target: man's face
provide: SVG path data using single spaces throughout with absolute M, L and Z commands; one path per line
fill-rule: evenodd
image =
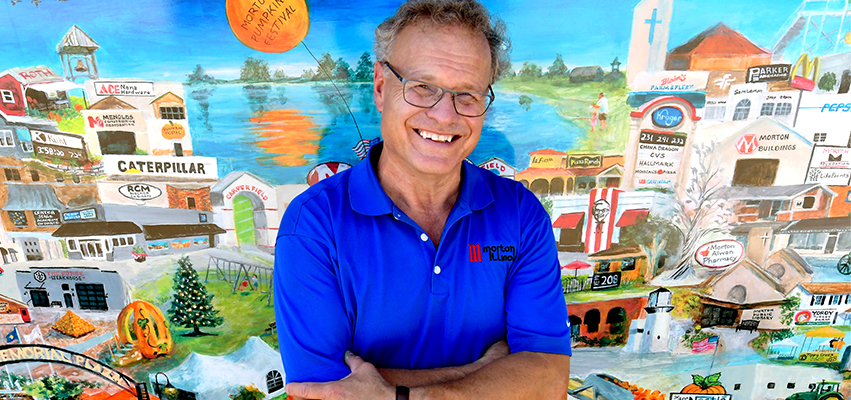
M 384 144 L 382 159 L 386 158 L 386 164 L 412 175 L 442 175 L 459 171 L 462 162 L 473 150 L 480 138 L 484 117 L 463 117 L 456 113 L 451 94 L 446 93 L 433 108 L 421 108 L 408 104 L 403 98 L 401 81 L 385 66 L 378 61 L 375 65 L 374 88 L 376 107 L 382 113 L 381 128 Z M 402 77 L 427 82 L 451 90 L 487 93 L 490 80 L 490 49 L 484 36 L 460 27 L 439 27 L 429 23 L 416 23 L 403 29 L 392 46 L 388 61 Z M 448 143 L 441 139 L 452 138 Z

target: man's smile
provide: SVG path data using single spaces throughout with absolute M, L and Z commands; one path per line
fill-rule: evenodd
M 437 142 L 446 143 L 452 142 L 461 136 L 455 135 L 443 135 L 428 131 L 417 129 L 413 130 L 422 138 Z

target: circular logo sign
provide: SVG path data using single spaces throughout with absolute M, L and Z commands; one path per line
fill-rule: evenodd
M 46 274 L 42 271 L 37 271 L 33 273 L 33 275 L 34 279 L 39 282 L 44 282 L 47 278 Z
M 800 324 L 808 322 L 812 319 L 812 312 L 807 310 L 804 310 L 799 312 L 795 314 L 794 319 L 796 323 Z
M 322 180 L 352 167 L 351 165 L 340 162 L 329 162 L 327 163 L 319 164 L 310 171 L 307 176 L 307 183 L 312 186 Z
M 127 184 L 118 188 L 119 193 L 125 197 L 135 200 L 151 200 L 159 197 L 162 193 L 161 189 L 151 185 L 142 183 L 137 183 L 133 184 Z
M 702 266 L 712 268 L 722 268 L 730 266 L 740 261 L 744 253 L 744 246 L 740 242 L 733 240 L 719 240 L 707 243 L 699 247 L 694 256 L 696 261 Z
M 663 128 L 672 128 L 680 125 L 684 117 L 683 112 L 678 108 L 669 106 L 667 107 L 662 107 L 656 110 L 652 114 L 652 121 L 655 126 Z

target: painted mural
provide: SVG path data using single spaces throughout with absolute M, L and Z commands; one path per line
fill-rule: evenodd
M 262 10 L 248 1 L 6 0 L 0 7 L 0 328 L 0 399 L 286 399 L 271 293 L 276 228 L 290 201 L 312 184 L 356 164 L 380 138 L 378 114 L 372 100 L 372 30 L 399 4 L 373 1 L 356 7 L 332 2 L 267 1 Z M 468 161 L 527 186 L 550 212 L 574 343 L 570 399 L 849 399 L 851 392 L 851 218 L 851 11 L 846 0 L 735 1 L 657 0 L 567 3 L 493 0 L 484 3 L 506 21 L 513 43 L 512 72 L 495 86 L 496 100 L 486 116 L 482 139 Z

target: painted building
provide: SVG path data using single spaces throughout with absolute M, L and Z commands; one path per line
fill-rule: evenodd
M 615 299 L 581 303 L 577 304 L 568 304 L 569 320 L 574 343 L 578 345 L 583 343 L 587 345 L 590 341 L 599 341 L 604 338 L 614 341 L 619 339 L 626 342 L 630 323 L 641 316 L 648 299 L 644 297 L 631 298 Z
M 799 284 L 811 281 L 813 270 L 805 260 L 792 250 L 784 249 L 771 254 L 763 261 L 746 258 L 709 279 L 699 286 L 708 290 L 701 296 L 702 309 L 700 325 L 705 326 L 736 326 L 743 321 L 750 320 L 757 321 L 758 329 L 781 329 L 785 328 L 780 319 L 780 308 L 789 293 Z M 749 243 L 748 256 L 754 254 L 752 247 L 759 246 L 752 241 Z
M 94 267 L 32 267 L 27 270 L 16 270 L 16 281 L 22 297 L 29 307 L 54 307 L 78 310 L 93 310 L 97 311 L 120 310 L 129 303 L 129 294 L 122 278 L 116 271 L 104 270 Z
M 96 134 L 98 146 L 92 146 L 92 151 L 96 154 L 137 154 L 141 151 L 154 156 L 193 156 L 192 143 L 182 85 L 176 82 L 116 79 L 114 80 L 90 80 L 85 83 L 87 96 L 93 107 L 93 111 L 84 110 L 82 115 L 86 118 L 87 134 L 92 140 Z
M 751 67 L 770 64 L 771 58 L 771 53 L 755 44 L 739 32 L 731 29 L 722 23 L 720 23 L 702 32 L 685 43 L 669 51 L 666 62 L 666 70 L 696 70 L 700 71 L 721 70 L 745 70 Z
M 712 373 L 721 372 L 721 381 L 728 394 L 732 395 L 734 399 L 784 399 L 796 393 L 810 391 L 810 386 L 822 381 L 838 381 L 842 379 L 838 371 L 825 368 L 817 368 L 802 366 L 785 366 L 770 364 L 747 364 L 743 365 L 727 366 L 713 369 Z
M 725 199 L 730 204 L 738 222 L 752 222 L 760 220 L 779 221 L 788 221 L 828 217 L 832 202 L 836 196 L 835 192 L 822 184 L 799 184 L 801 185 L 760 187 L 744 186 L 725 187 L 719 191 L 719 197 Z
M 846 282 L 838 283 L 823 283 L 807 282 L 799 285 L 791 292 L 789 296 L 799 296 L 801 300 L 801 305 L 794 318 L 794 324 L 799 325 L 847 325 L 851 317 L 851 283 Z
M 544 149 L 530 152 L 531 159 L 530 167 L 517 173 L 515 178 L 536 194 L 541 195 L 561 195 L 586 194 L 596 188 L 616 188 L 620 186 L 623 169 L 624 156 L 605 156 L 598 154 L 569 154 L 550 149 Z
M 71 107 L 69 91 L 73 90 L 82 91 L 82 86 L 66 80 L 50 68 L 44 65 L 32 67 L 15 68 L 0 72 L 0 77 L 8 75 L 19 82 L 24 91 L 25 107 L 44 112 Z
M 211 199 L 216 218 L 216 223 L 223 227 L 228 232 L 223 238 L 223 245 L 254 245 L 271 253 L 274 249 L 278 227 L 284 211 L 279 209 L 277 195 L 278 191 L 267 182 L 253 174 L 245 172 L 231 172 L 211 188 Z
M 718 164 L 718 179 L 726 186 L 779 186 L 804 183 L 808 164 L 812 151 L 812 143 L 793 129 L 772 118 L 759 118 L 751 122 L 736 121 L 705 127 L 698 130 L 699 144 L 706 146 L 711 150 L 713 160 L 725 160 Z
M 593 261 L 593 268 L 596 273 L 607 273 L 620 272 L 620 281 L 626 283 L 635 281 L 645 277 L 647 272 L 648 266 L 647 254 L 637 247 L 624 247 L 618 246 L 594 253 L 588 255 L 588 260 Z
M 181 253 L 188 251 L 213 247 L 218 243 L 217 236 L 226 232 L 212 222 L 213 216 L 210 211 L 149 207 L 114 204 L 97 204 L 92 206 L 68 210 L 62 213 L 60 227 L 52 234 L 56 238 L 62 239 L 66 244 L 69 260 L 98 260 L 109 261 L 133 258 L 134 248 L 141 248 L 142 252 L 150 256 Z
M 644 316 L 633 320 L 630 324 L 628 342 L 624 348 L 624 352 L 636 353 L 669 352 L 679 339 L 675 338 L 673 346 L 670 339 L 671 317 L 670 313 L 674 307 L 671 302 L 672 298 L 672 292 L 664 288 L 660 288 L 651 292 L 648 296 L 648 303 L 644 310 Z
M 20 301 L 4 295 L 0 295 L 0 325 L 16 325 L 31 322 L 31 316 L 27 305 Z

